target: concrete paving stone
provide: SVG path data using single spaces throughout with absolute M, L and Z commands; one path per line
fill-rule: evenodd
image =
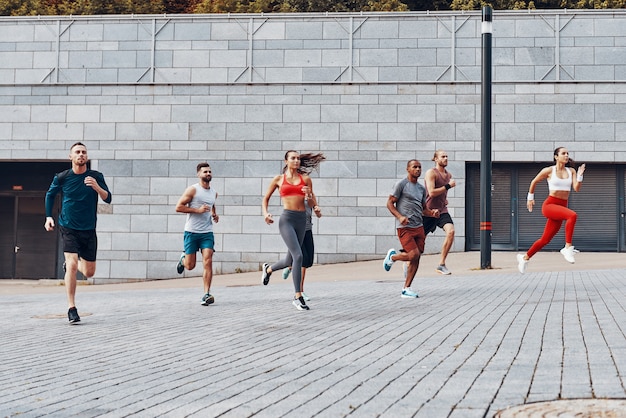
M 475 418 L 473 417 L 479 418 L 484 417 L 484 412 L 483 408 L 470 408 L 472 407 L 464 408 L 459 408 L 457 407 L 452 410 L 448 416 L 450 418 Z
M 455 402 L 455 403 L 460 402 L 464 398 L 475 382 L 476 374 L 469 375 L 455 374 L 444 384 L 436 394 L 436 398 L 445 398 Z
M 541 402 L 550 400 L 561 399 L 559 394 L 557 391 L 556 393 L 552 392 L 546 392 L 544 393 L 536 393 L 530 394 L 527 396 L 525 404 L 532 403 Z
M 512 406 L 523 405 L 527 399 L 524 395 L 511 393 L 503 393 L 499 392 L 495 399 L 491 402 L 486 410 L 485 416 L 493 416 L 494 412 L 500 410 L 505 409 Z
M 588 398 L 593 397 L 593 391 L 591 386 L 586 384 L 576 385 L 571 384 L 569 385 L 564 385 L 561 392 L 561 397 L 565 399 Z
M 474 383 L 463 397 L 458 403 L 458 406 L 463 406 L 474 407 L 478 405 L 484 405 L 493 401 L 495 395 L 499 388 L 499 381 L 495 379 L 487 384 L 479 382 Z
M 623 398 L 625 393 L 624 389 L 620 387 L 622 385 L 615 385 L 611 387 L 601 385 L 598 387 L 594 384 L 593 390 L 593 394 L 595 398 L 604 399 L 619 399 Z
M 529 393 L 531 394 L 538 393 L 545 393 L 554 392 L 559 393 L 561 385 L 560 376 L 561 378 L 560 372 L 547 376 L 537 376 L 533 377 L 533 378 Z

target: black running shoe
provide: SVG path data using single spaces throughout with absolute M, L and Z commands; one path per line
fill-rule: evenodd
M 270 266 L 268 263 L 264 263 L 262 269 L 263 269 L 262 278 L 263 285 L 267 285 L 269 282 L 269 278 L 270 280 L 271 273 L 268 273 L 267 270 Z
M 74 324 L 80 322 L 80 318 L 77 311 L 76 307 L 73 307 L 68 310 L 68 319 L 70 324 Z
M 203 306 L 207 306 L 213 303 L 214 303 L 214 297 L 208 293 L 206 293 L 203 297 L 201 301 L 201 303 Z
M 309 308 L 305 301 L 303 296 L 298 297 L 300 298 L 294 298 L 293 302 L 292 302 L 295 307 L 299 310 L 309 310 Z

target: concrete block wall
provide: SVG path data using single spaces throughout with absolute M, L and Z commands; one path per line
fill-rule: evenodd
M 276 228 L 264 224 L 259 203 L 272 177 L 280 172 L 285 150 L 323 151 L 328 159 L 312 177 L 325 216 L 313 222 L 318 263 L 327 263 L 382 258 L 388 248 L 399 244 L 385 203 L 394 181 L 405 176 L 406 160 L 417 157 L 429 169 L 434 149 L 447 149 L 458 186 L 449 192 L 449 201 L 457 232 L 453 251 L 465 250 L 465 162 L 480 161 L 480 15 L 476 13 L 395 13 L 389 14 L 92 17 L 32 18 L 0 17 L 0 161 L 66 160 L 68 147 L 75 141 L 86 142 L 95 168 L 103 172 L 114 195 L 112 206 L 102 205 L 98 226 L 100 245 L 97 279 L 146 279 L 176 277 L 174 266 L 182 247 L 183 215 L 174 213 L 174 206 L 186 186 L 195 181 L 195 165 L 206 160 L 212 165 L 220 218 L 216 231 L 215 272 L 256 271 L 263 262 L 277 260 L 286 251 Z M 624 48 L 626 13 L 553 11 L 512 13 L 494 13 L 493 162 L 548 161 L 555 146 L 566 145 L 578 161 L 626 162 L 626 54 Z M 427 252 L 438 252 L 443 237 L 440 231 L 428 239 Z M 277 195 L 271 201 L 273 213 L 281 212 Z
M 160 84 L 205 85 L 240 83 L 336 83 L 363 82 L 374 83 L 459 81 L 480 82 L 481 15 L 477 12 L 421 13 L 410 13 L 171 16 L 132 16 L 0 18 L 0 79 L 3 84 L 25 85 L 34 84 Z M 622 53 L 626 37 L 625 14 L 623 10 L 583 11 L 542 11 L 529 12 L 495 11 L 493 25 L 494 79 L 498 81 L 626 81 L 626 59 Z

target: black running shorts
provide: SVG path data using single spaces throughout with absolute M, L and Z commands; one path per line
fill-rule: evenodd
M 95 229 L 93 230 L 76 230 L 59 226 L 63 243 L 63 251 L 66 253 L 76 253 L 82 259 L 86 261 L 96 261 L 97 245 L 97 238 Z

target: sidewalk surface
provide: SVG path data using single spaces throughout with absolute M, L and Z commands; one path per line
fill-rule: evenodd
M 292 305 L 293 283 L 274 272 L 268 286 L 262 286 L 260 272 L 215 276 L 212 290 L 216 304 L 201 307 L 201 277 L 122 284 L 81 285 L 76 292 L 81 324 L 68 326 L 65 287 L 38 282 L 0 280 L 0 416 L 165 417 L 293 417 L 489 417 L 520 407 L 542 409 L 536 402 L 581 399 L 626 399 L 626 255 L 617 253 L 577 253 L 576 264 L 568 264 L 558 252 L 537 253 L 523 276 L 518 272 L 514 252 L 493 252 L 491 257 L 493 269 L 480 270 L 480 252 L 452 253 L 446 262 L 453 275 L 443 276 L 435 273 L 438 255 L 424 256 L 413 286 L 420 299 L 401 299 L 402 265 L 397 262 L 389 272 L 383 271 L 382 260 L 312 267 L 307 274 L 306 292 L 311 298 L 311 311 L 297 311 Z M 606 415 L 581 415 L 626 417 L 623 401 Z M 510 416 L 532 416 L 522 411 Z

